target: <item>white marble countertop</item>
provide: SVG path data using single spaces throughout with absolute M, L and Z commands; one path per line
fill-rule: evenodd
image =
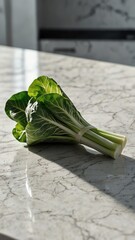
M 88 240 L 92 239 L 101 240 L 131 240 L 135 239 L 135 68 L 112 64 L 57 55 L 4 47 L 0 47 L 0 140 L 0 232 L 21 240 Z M 83 146 L 56 144 L 46 144 L 32 147 L 29 149 L 14 139 L 11 133 L 14 123 L 4 114 L 4 106 L 6 101 L 10 96 L 18 91 L 25 90 L 32 81 L 38 76 L 43 74 L 53 77 L 61 85 L 63 89 L 88 121 L 100 128 L 127 135 L 128 141 L 122 156 L 117 160 L 113 160 Z

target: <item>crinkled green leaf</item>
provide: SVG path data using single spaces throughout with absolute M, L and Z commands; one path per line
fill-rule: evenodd
M 24 128 L 21 124 L 17 123 L 15 127 L 16 128 L 13 128 L 12 132 L 14 137 L 20 142 L 26 142 L 26 135 L 25 126 Z
M 36 102 L 32 104 L 30 101 L 27 107 L 27 111 L 29 122 L 26 127 L 26 136 L 28 145 L 34 144 L 36 143 L 55 140 L 59 141 L 68 140 L 73 140 L 73 138 L 69 135 L 70 130 L 63 126 L 59 120 L 55 118 L 51 112 L 47 109 L 43 103 L 39 102 L 36 101 Z
M 45 94 L 52 93 L 56 93 L 60 95 L 66 96 L 67 97 L 66 95 L 61 88 L 53 79 L 46 76 L 40 76 L 39 78 L 35 79 L 29 87 L 28 92 L 28 93 L 30 97 L 34 97 L 36 99 L 40 96 Z
M 70 100 L 60 95 L 55 93 L 52 93 L 50 94 L 43 95 L 37 99 L 38 101 L 43 102 L 45 106 L 59 121 L 63 122 L 63 124 L 69 127 L 75 131 L 76 132 L 78 132 L 80 128 L 86 126 L 84 125 L 88 125 L 85 120 L 84 121 L 81 115 L 77 110 L 73 104 Z
M 6 114 L 13 120 L 19 123 L 23 126 L 25 127 L 27 123 L 25 112 L 25 110 L 27 106 L 28 102 L 30 98 L 27 91 L 23 91 L 13 95 L 6 103 L 5 110 Z

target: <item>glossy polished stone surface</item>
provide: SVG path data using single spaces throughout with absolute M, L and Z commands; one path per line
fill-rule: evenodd
M 0 162 L 0 232 L 14 238 L 29 240 L 45 239 L 50 240 L 87 240 L 91 239 L 102 240 L 106 239 L 125 240 L 133 240 L 135 235 L 135 68 L 101 62 L 44 53 L 39 53 L 35 51 L 7 48 L 8 47 L 0 47 Z M 13 94 L 19 91 L 27 89 L 30 83 L 38 76 L 43 74 L 55 78 L 69 96 L 85 118 L 92 124 L 101 128 L 127 135 L 128 141 L 122 156 L 115 160 L 110 159 L 91 149 L 86 147 L 77 145 L 51 144 L 44 144 L 27 148 L 26 144 L 21 144 L 14 139 L 11 133 L 15 123 L 9 119 L 4 112 L 4 106 L 7 99 Z

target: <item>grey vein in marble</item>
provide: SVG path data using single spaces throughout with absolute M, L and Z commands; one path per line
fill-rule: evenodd
M 0 133 L 0 232 L 18 239 L 63 240 L 113 239 L 124 240 L 133 240 L 135 233 L 135 124 L 135 68 L 76 58 L 44 53 L 39 53 L 33 51 L 0 47 L 0 114 L 1 118 Z M 29 148 L 13 139 L 11 132 L 14 124 L 4 113 L 4 106 L 5 102 L 13 93 L 26 89 L 33 79 L 42 74 L 45 74 L 55 78 L 69 96 L 85 118 L 92 124 L 104 129 L 121 133 L 126 134 L 128 138 L 128 142 L 122 156 L 116 161 L 102 155 L 93 150 L 80 145 L 48 144 L 44 144 Z
M 89 12 L 86 15 L 78 16 L 77 20 L 83 20 L 83 19 L 91 17 L 97 14 L 98 10 L 100 11 L 104 10 L 103 11 L 107 12 L 108 15 L 112 13 L 117 15 L 119 15 L 125 19 L 125 21 L 131 20 L 135 20 L 135 16 L 130 15 L 130 13 L 126 8 L 126 6 L 124 10 L 123 8 L 123 5 L 126 5 L 126 1 L 121 1 L 121 5 L 118 1 L 114 4 L 115 3 L 111 1 L 109 4 L 109 1 L 105 0 L 100 0 L 102 1 L 97 1 L 97 4 L 95 0 L 94 2 L 94 4 L 91 8 L 90 6 Z M 131 8 L 132 4 L 131 1 L 129 2 L 128 0 L 128 6 L 130 6 Z M 83 1 L 82 4 L 83 6 Z

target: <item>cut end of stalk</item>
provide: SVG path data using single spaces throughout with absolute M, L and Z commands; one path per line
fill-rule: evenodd
M 126 136 L 123 136 L 122 149 L 124 148 L 127 142 L 127 140 Z
M 121 145 L 118 145 L 114 153 L 114 159 L 116 159 L 121 155 L 122 149 L 123 149 Z

